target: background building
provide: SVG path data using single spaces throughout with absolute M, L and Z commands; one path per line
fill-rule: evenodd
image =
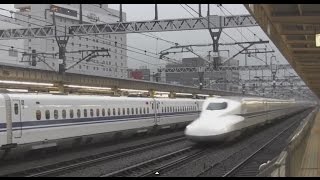
M 204 72 L 204 87 L 207 88 L 232 91 L 238 91 L 240 85 L 233 83 L 229 82 L 232 81 L 238 82 L 240 78 L 239 71 L 231 70 L 226 71 Z M 199 72 L 182 72 L 174 73 L 170 72 L 165 75 L 167 84 L 168 83 L 181 85 L 192 86 L 199 86 Z M 197 57 L 191 58 L 184 58 L 180 64 L 168 64 L 165 68 L 176 67 L 204 67 L 206 62 L 206 61 L 202 59 Z M 233 66 L 239 66 L 239 61 L 234 59 L 229 61 L 224 65 Z M 220 57 L 220 61 L 219 63 L 223 62 L 228 58 Z
M 15 65 L 24 66 L 25 64 L 21 62 L 20 62 L 22 57 L 22 53 L 18 53 L 20 50 L 20 52 L 23 51 L 24 45 L 24 40 L 22 39 L 11 39 L 9 40 L 1 40 L 0 51 L 0 57 L 1 55 L 0 61 L 2 64 Z M 20 25 L 12 23 L 8 20 L 4 20 L 0 21 L 0 29 L 17 28 L 23 28 Z
M 109 35 L 87 36 L 73 36 L 69 38 L 66 48 L 67 52 L 83 50 L 96 50 L 104 48 L 109 50 L 110 57 L 103 57 L 99 56 L 88 61 L 84 61 L 78 64 L 66 72 L 69 72 L 101 76 L 106 76 L 127 78 L 127 51 L 125 50 L 127 42 L 126 34 L 111 34 Z M 0 24 L 0 29 L 16 28 L 15 25 L 19 25 L 22 27 L 36 27 L 52 25 L 56 23 L 60 28 L 66 25 L 78 25 L 80 21 L 80 12 L 79 10 L 80 4 L 16 4 L 13 6 L 17 9 L 17 13 L 11 14 L 17 19 L 10 19 L 12 25 Z M 119 11 L 108 8 L 108 5 L 104 4 L 82 4 L 82 22 L 86 24 L 89 23 L 109 23 L 119 21 Z M 40 52 L 51 53 L 59 53 L 59 48 L 55 38 L 41 39 L 32 38 L 34 39 L 25 39 L 14 45 L 14 47 L 20 47 L 30 54 L 34 48 L 38 54 Z M 56 54 L 45 58 L 45 62 L 37 62 L 36 68 L 57 71 L 61 62 L 58 58 L 58 54 Z M 88 55 L 90 51 L 82 52 L 66 53 L 66 67 L 70 66 Z M 122 15 L 124 22 L 126 19 L 126 15 L 124 12 Z M 26 63 L 22 63 L 26 66 L 31 66 L 31 62 Z M 5 61 L 6 58 L 1 58 L 0 63 Z M 17 40 L 9 40 L 13 42 Z M 21 59 L 20 57 L 15 59 Z
M 136 79 L 141 80 L 149 81 L 151 80 L 151 76 L 150 69 L 146 69 L 148 68 L 144 66 L 142 66 L 138 69 L 128 69 L 128 78 Z

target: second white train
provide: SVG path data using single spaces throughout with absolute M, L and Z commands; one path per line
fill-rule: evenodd
M 304 102 L 297 102 L 293 100 L 283 100 L 263 98 L 243 97 L 219 97 L 217 98 L 208 98 L 203 104 L 202 111 L 199 118 L 198 118 L 186 127 L 185 132 L 185 136 L 192 141 L 198 142 L 231 140 L 240 135 L 249 128 L 264 125 L 282 117 L 305 109 L 312 106 L 312 104 Z
M 79 145 L 89 145 L 95 142 L 110 140 L 141 133 L 154 132 L 160 129 L 183 127 L 198 117 L 203 100 L 191 99 L 139 98 L 121 97 L 94 96 L 76 95 L 59 95 L 37 94 L 0 94 L 0 156 L 6 157 L 9 154 L 17 154 L 24 151 L 52 148 L 73 147 Z

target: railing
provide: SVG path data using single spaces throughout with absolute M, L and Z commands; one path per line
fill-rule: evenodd
M 280 153 L 280 155 L 269 162 L 260 166 L 260 173 L 256 176 L 261 177 L 289 177 L 298 176 L 300 169 L 302 160 L 306 147 L 307 139 L 309 135 L 310 130 L 314 122 L 315 117 L 319 110 L 319 107 L 317 107 L 305 118 L 304 118 L 300 125 L 293 134 L 293 136 L 289 142 L 287 147 Z

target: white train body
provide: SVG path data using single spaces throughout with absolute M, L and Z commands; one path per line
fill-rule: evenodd
M 59 147 L 82 144 L 86 144 L 95 142 L 143 132 L 149 132 L 156 129 L 183 127 L 199 116 L 200 109 L 204 100 L 188 99 L 168 99 L 146 98 L 114 97 L 101 96 L 57 95 L 15 94 L 0 94 L 0 155 L 5 152 L 14 151 L 22 151 L 52 147 Z
M 198 142 L 231 140 L 243 133 L 247 128 L 251 128 L 259 125 L 263 125 L 271 122 L 284 116 L 312 106 L 310 104 L 298 102 L 298 103 L 293 100 L 283 100 L 260 98 L 230 97 L 225 97 L 221 98 L 209 98 L 203 103 L 201 115 L 185 128 L 185 136 L 192 141 Z

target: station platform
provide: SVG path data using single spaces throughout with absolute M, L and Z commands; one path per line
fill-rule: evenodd
M 310 134 L 307 140 L 306 147 L 302 160 L 301 164 L 300 171 L 297 176 L 304 177 L 315 177 L 320 176 L 320 112 L 318 112 L 315 118 L 313 126 L 312 126 Z

